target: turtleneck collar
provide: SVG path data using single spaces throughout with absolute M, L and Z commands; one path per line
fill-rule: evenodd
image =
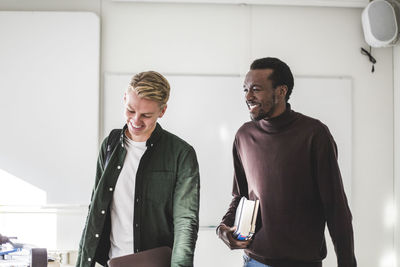
M 288 103 L 287 102 L 285 111 L 283 113 L 276 117 L 261 120 L 256 122 L 258 126 L 259 127 L 263 130 L 267 132 L 275 133 L 283 130 L 289 125 L 296 119 L 295 113 L 291 108 L 290 104 Z

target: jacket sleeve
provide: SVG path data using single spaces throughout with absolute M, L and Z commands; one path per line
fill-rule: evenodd
M 335 250 L 339 267 L 354 267 L 357 265 L 354 253 L 354 247 L 352 221 L 352 216 L 348 205 L 337 160 L 337 149 L 336 144 L 327 127 L 323 125 L 315 136 L 313 141 L 314 169 L 320 195 L 328 228 Z
M 171 263 L 171 267 L 193 266 L 193 261 L 195 245 L 197 239 L 197 235 L 199 227 L 199 195 L 200 186 L 199 169 L 196 154 L 193 148 L 191 147 L 179 156 L 177 175 L 173 199 L 173 213 L 174 235 L 174 242 Z
M 95 182 L 94 186 L 92 190 L 90 202 L 92 202 L 94 194 L 102 174 L 104 170 L 104 162 L 105 158 L 107 141 L 108 137 L 106 137 L 103 141 L 100 149 L 97 161 L 96 173 Z M 79 245 L 78 255 L 76 265 L 76 267 L 81 267 L 88 266 L 90 265 L 85 264 L 85 261 L 82 261 L 82 249 L 84 245 L 85 241 L 85 234 L 87 230 L 87 225 L 91 203 L 90 203 L 88 207 L 88 212 L 84 228 L 82 232 L 81 239 Z
M 242 196 L 248 197 L 248 187 L 246 177 L 240 156 L 238 152 L 238 142 L 236 138 L 233 147 L 233 152 L 234 174 L 232 194 L 233 198 L 227 211 L 223 218 L 221 223 L 231 227 L 234 223 L 236 211 L 238 205 Z

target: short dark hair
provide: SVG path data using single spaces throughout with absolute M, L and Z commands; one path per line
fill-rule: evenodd
M 262 58 L 254 60 L 250 67 L 251 70 L 262 69 L 272 69 L 273 73 L 268 77 L 272 82 L 273 87 L 275 88 L 280 85 L 286 85 L 288 89 L 286 96 L 286 102 L 288 101 L 292 91 L 294 85 L 294 81 L 292 73 L 288 65 L 282 61 L 277 58 L 267 57 L 266 58 Z

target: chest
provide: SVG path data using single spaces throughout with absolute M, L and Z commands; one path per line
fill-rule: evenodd
M 308 191 L 314 187 L 313 169 L 312 138 L 309 134 L 305 133 L 287 132 L 288 133 L 264 135 L 250 135 L 240 140 L 240 145 L 239 154 L 248 185 L 249 192 L 258 195 L 268 194 L 272 195 L 276 194 L 295 195 L 301 190 Z

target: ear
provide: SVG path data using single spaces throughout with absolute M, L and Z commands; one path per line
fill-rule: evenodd
M 288 89 L 287 85 L 281 85 L 280 87 L 279 85 L 278 91 L 278 95 L 282 97 L 282 99 L 285 99 L 286 97 L 287 91 L 288 93 Z
M 167 104 L 165 104 L 165 105 L 161 110 L 161 114 L 160 112 L 159 118 L 162 118 L 165 113 L 165 112 L 167 108 Z

